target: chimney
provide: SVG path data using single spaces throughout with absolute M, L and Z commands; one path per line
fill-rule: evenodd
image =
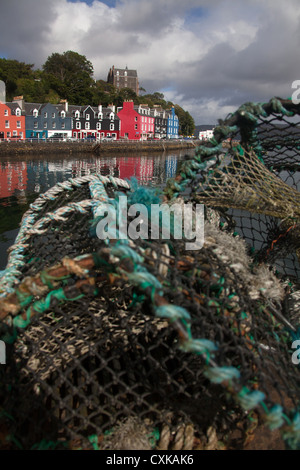
M 100 103 L 98 106 L 98 112 L 101 113 L 102 113 L 102 106 Z
M 22 94 L 21 96 L 17 96 L 13 98 L 13 102 L 19 103 L 18 104 L 23 112 L 25 109 L 25 102 Z
M 63 104 L 64 104 L 64 109 L 67 113 L 68 111 L 68 101 L 64 99 L 60 100 L 60 103 Z

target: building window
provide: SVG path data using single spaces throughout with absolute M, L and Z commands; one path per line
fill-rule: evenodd
M 137 116 L 135 116 L 135 120 L 137 123 L 138 119 Z
M 55 113 L 53 111 L 52 116 L 52 118 L 55 118 Z
M 16 111 L 16 116 L 21 116 L 21 112 L 20 108 L 17 108 Z
M 86 120 L 90 120 L 90 115 L 88 114 L 86 114 Z
M 88 130 L 90 129 L 90 124 L 91 123 L 87 122 L 85 124 L 85 129 Z
M 34 123 L 34 128 L 36 129 L 38 126 L 38 124 L 36 120 Z
M 13 132 L 13 136 L 17 136 L 17 131 L 15 129 Z
M 81 129 L 81 123 L 80 122 L 76 122 L 76 129 Z
M 61 118 L 65 118 L 66 115 L 64 110 L 63 112 L 62 110 L 61 114 Z
M 8 111 L 6 108 L 4 111 L 4 115 L 7 116 L 8 116 Z
M 101 128 L 101 123 L 99 122 L 97 122 L 96 127 L 97 130 L 100 130 Z
M 61 125 L 61 128 L 64 129 L 65 129 L 65 125 L 64 121 Z
M 135 129 L 136 131 L 138 127 L 136 123 L 135 125 Z
M 52 122 L 52 128 L 55 129 L 56 127 L 56 122 Z
M 100 112 L 98 114 L 98 119 L 102 120 L 103 118 L 103 114 L 104 113 Z
M 111 123 L 110 126 L 110 130 L 114 130 L 114 123 Z
M 81 112 L 77 111 L 75 113 L 75 118 L 78 119 L 79 119 L 80 115 L 80 113 Z
M 47 112 L 44 112 L 44 118 L 47 118 Z
M 21 128 L 21 122 L 19 121 L 17 121 L 16 126 L 17 128 Z
M 44 127 L 46 130 L 47 126 L 47 122 L 44 122 L 43 128 Z
M 36 117 L 38 116 L 38 111 L 35 109 L 33 112 L 33 116 Z

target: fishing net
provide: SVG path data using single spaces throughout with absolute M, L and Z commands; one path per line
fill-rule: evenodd
M 135 183 L 97 174 L 69 180 L 59 184 L 39 197 L 24 216 L 0 284 L 0 334 L 6 353 L 5 363 L 0 367 L 0 440 L 2 449 L 141 449 L 150 450 L 245 449 L 254 444 L 256 433 L 264 432 L 266 446 L 271 449 L 274 435 L 282 448 L 299 449 L 300 435 L 299 395 L 300 375 L 294 342 L 299 338 L 299 190 L 300 107 L 287 100 L 274 99 L 264 104 L 246 103 L 215 128 L 213 139 L 198 146 L 193 157 L 184 161 L 175 179 L 169 179 L 163 190 L 139 186 Z M 178 227 L 174 206 L 200 231 L 204 230 L 204 240 L 188 249 L 192 233 L 197 242 L 197 234 Z M 159 219 L 158 229 L 151 224 L 153 208 L 158 206 L 169 207 L 170 237 L 165 236 L 165 218 Z M 124 236 L 124 197 L 127 220 L 140 236 Z M 203 209 L 200 228 L 197 217 L 199 206 Z M 192 211 L 183 211 L 188 204 Z

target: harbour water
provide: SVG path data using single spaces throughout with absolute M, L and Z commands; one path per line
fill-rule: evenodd
M 23 215 L 33 201 L 41 194 L 57 183 L 68 179 L 90 174 L 99 173 L 103 175 L 110 175 L 123 179 L 137 178 L 138 184 L 155 187 L 162 187 L 168 178 L 175 176 L 180 161 L 194 154 L 194 150 L 184 149 L 183 150 L 158 153 L 133 154 L 113 156 L 107 155 L 99 157 L 89 153 L 69 155 L 29 155 L 25 157 L 1 156 L 0 167 L 0 271 L 5 268 L 7 260 L 7 250 L 14 242 Z

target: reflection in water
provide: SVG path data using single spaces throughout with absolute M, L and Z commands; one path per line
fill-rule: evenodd
M 12 196 L 25 196 L 33 193 L 38 194 L 45 191 L 57 183 L 68 179 L 90 174 L 99 173 L 103 175 L 109 175 L 124 179 L 136 177 L 141 185 L 162 185 L 169 178 L 175 176 L 179 160 L 183 159 L 188 153 L 178 152 L 170 155 L 161 154 L 150 156 L 103 157 L 97 158 L 85 155 L 81 157 L 58 159 L 60 158 L 32 160 L 19 162 L 14 162 L 13 159 L 3 162 L 0 167 L 0 204 L 5 204 L 3 200 Z
M 136 155 L 112 157 L 108 156 L 96 156 L 87 154 L 72 156 L 54 156 L 44 155 L 39 158 L 34 157 L 25 161 L 20 161 L 13 157 L 2 158 L 0 168 L 0 269 L 4 269 L 7 259 L 7 249 L 14 242 L 22 216 L 39 194 L 44 192 L 59 182 L 86 175 L 98 173 L 106 176 L 109 175 L 123 179 L 129 179 L 134 176 L 141 185 L 162 187 L 167 179 L 175 176 L 179 162 L 189 155 L 193 155 L 193 149 L 169 153 L 156 153 L 152 155 Z
M 0 167 L 0 198 L 5 198 L 12 195 L 16 190 L 21 192 L 26 189 L 27 181 L 27 167 L 26 162 L 3 162 Z

